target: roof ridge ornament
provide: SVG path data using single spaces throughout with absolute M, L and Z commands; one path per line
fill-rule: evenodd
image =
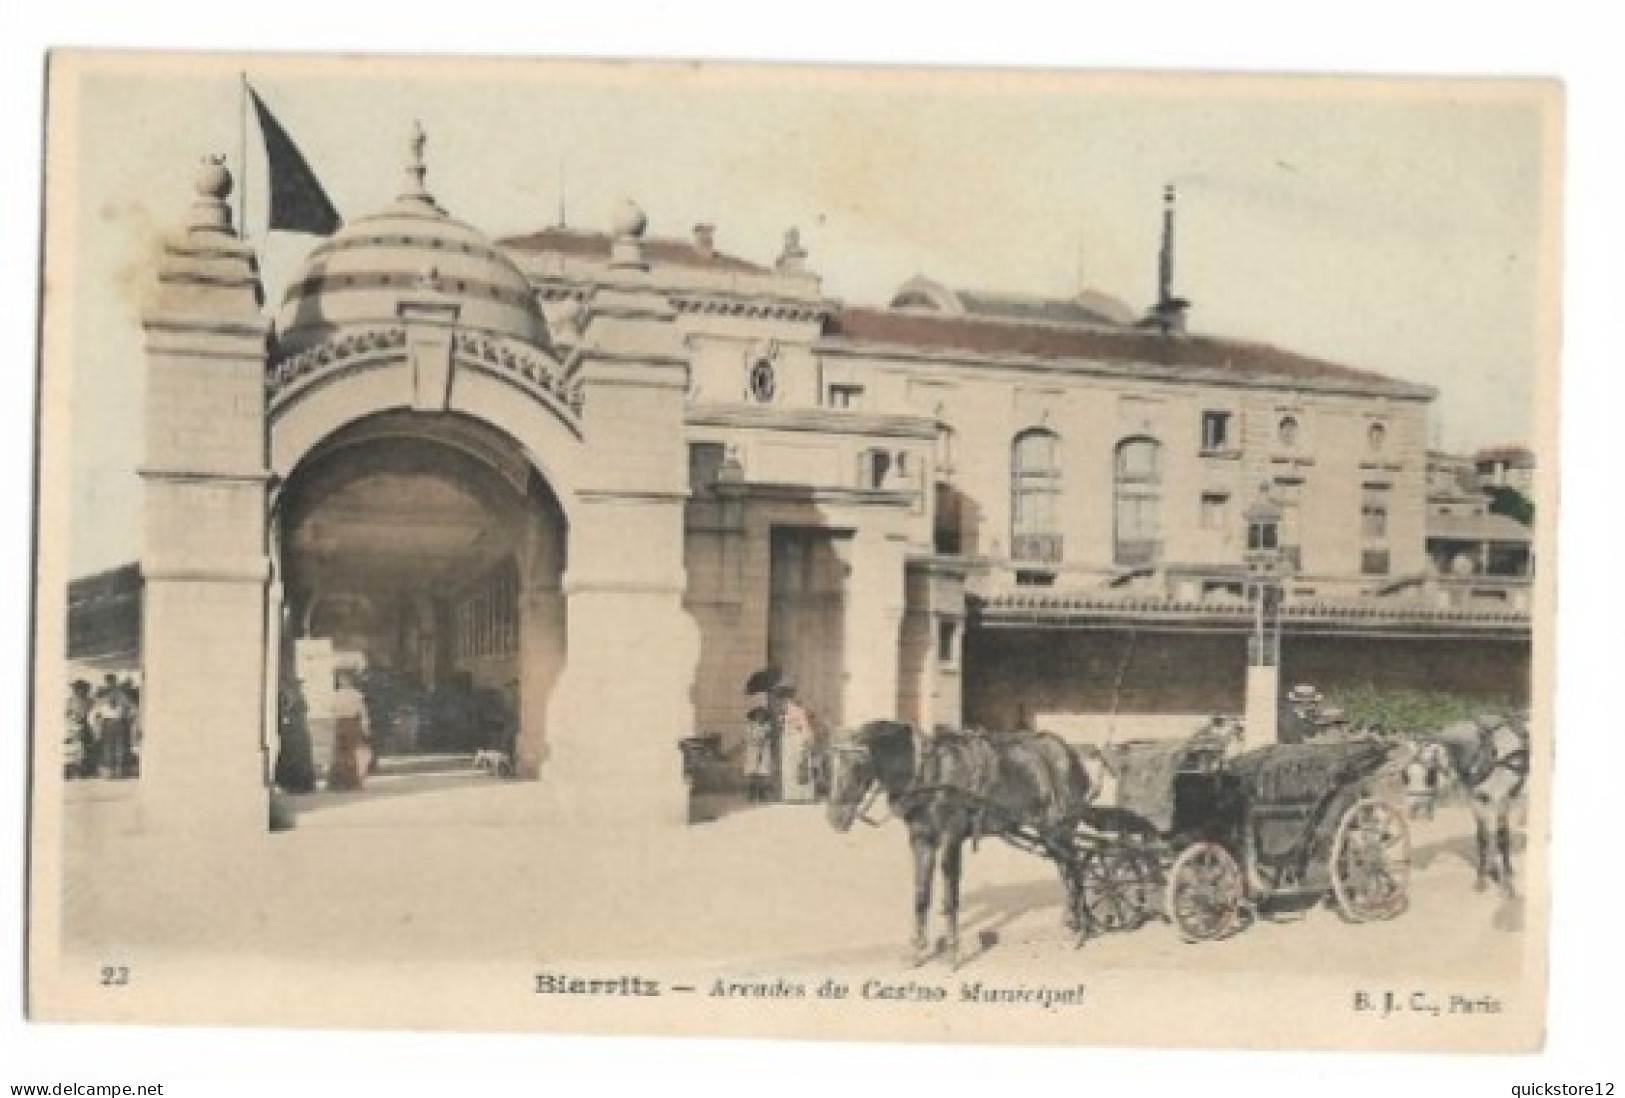
M 232 211 L 227 201 L 233 190 L 234 182 L 223 154 L 209 154 L 202 158 L 193 180 L 195 196 L 187 225 L 188 231 L 233 233 Z
M 403 201 L 415 201 L 435 206 L 434 199 L 425 187 L 426 169 L 424 151 L 427 141 L 427 136 L 420 119 L 414 119 L 407 143 L 407 159 L 404 170 L 403 190 L 399 197 Z

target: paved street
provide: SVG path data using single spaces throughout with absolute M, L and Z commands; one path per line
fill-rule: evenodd
M 198 859 L 183 840 L 160 841 L 131 831 L 133 784 L 83 783 L 69 800 L 65 926 L 68 952 L 255 954 L 296 960 L 491 962 L 563 957 L 576 964 L 666 963 L 720 971 L 822 974 L 901 970 L 910 921 L 911 868 L 901 825 L 834 834 L 817 808 L 779 806 L 743 811 L 713 823 L 661 833 L 566 832 L 537 824 L 536 785 L 471 776 L 409 776 L 373 783 L 363 793 L 309 797 L 295 831 L 264 837 L 260 850 L 223 865 Z M 1470 818 L 1463 806 L 1444 805 L 1437 821 L 1416 827 L 1412 905 L 1392 923 L 1350 926 L 1324 908 L 1254 925 L 1224 941 L 1188 946 L 1162 921 L 1074 948 L 1061 926 L 1061 889 L 1049 864 L 989 840 L 968 857 L 964 895 L 965 974 L 1030 974 L 1056 980 L 1110 969 L 1346 973 L 1359 979 L 1514 975 L 1520 962 L 1522 905 L 1472 891 Z

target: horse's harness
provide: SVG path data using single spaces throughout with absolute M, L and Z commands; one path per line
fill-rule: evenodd
M 912 724 L 902 725 L 908 730 L 914 762 L 914 770 L 908 787 L 899 794 L 898 800 L 911 800 L 935 790 L 924 785 L 929 747 L 921 743 L 921 736 Z M 888 815 L 880 819 L 871 818 L 869 812 L 884 789 L 878 774 L 872 774 L 858 805 L 855 818 L 867 825 L 877 827 L 888 823 L 895 813 L 896 807 L 891 796 L 887 798 Z M 872 760 L 872 753 L 868 745 L 840 744 L 830 748 L 834 753 L 858 756 Z
M 935 737 L 923 737 L 913 724 L 904 724 L 909 736 L 914 765 L 908 786 L 895 797 L 887 796 L 888 815 L 880 819 L 873 819 L 868 813 L 883 790 L 878 774 L 872 775 L 857 809 L 855 818 L 870 826 L 883 826 L 899 812 L 906 815 L 911 806 L 934 794 L 951 793 L 969 803 L 974 821 L 972 833 L 973 843 L 978 843 L 984 833 L 987 815 L 999 807 L 991 800 L 959 784 L 941 780 L 938 775 L 943 744 Z M 873 758 L 868 745 L 845 744 L 831 748 L 836 752 Z M 985 750 L 992 750 L 985 733 L 971 733 L 972 740 Z
M 1530 770 L 1530 757 L 1527 732 L 1521 732 L 1508 721 L 1504 720 L 1497 724 L 1480 730 L 1480 760 L 1486 754 L 1490 756 L 1489 764 L 1480 768 L 1475 765 L 1473 773 L 1464 774 L 1463 778 L 1469 789 L 1476 789 L 1486 784 L 1498 770 L 1505 770 L 1515 779 L 1507 794 L 1511 798 L 1520 792 Z M 1500 735 L 1503 731 L 1509 733 L 1516 743 L 1508 750 L 1501 750 L 1506 738 Z

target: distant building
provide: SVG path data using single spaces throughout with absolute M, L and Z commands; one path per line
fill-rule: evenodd
M 1473 457 L 1474 466 L 1480 481 L 1485 488 L 1508 487 L 1515 489 L 1531 502 L 1535 501 L 1536 460 L 1533 451 L 1523 445 L 1503 445 L 1480 449 Z
M 1479 459 L 1430 451 L 1427 535 L 1427 552 L 1433 577 L 1431 587 L 1442 604 L 1454 606 L 1505 606 L 1528 609 L 1534 564 L 1532 529 L 1508 515 L 1492 511 L 1491 483 L 1486 482 Z

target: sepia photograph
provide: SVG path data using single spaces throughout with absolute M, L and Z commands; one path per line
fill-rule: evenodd
M 1553 79 L 1248 75 L 59 50 L 48 60 L 33 678 L 26 1009 L 34 1021 L 1309 1050 L 1528 1052 L 1544 1043 L 1548 992 L 1564 89 Z

